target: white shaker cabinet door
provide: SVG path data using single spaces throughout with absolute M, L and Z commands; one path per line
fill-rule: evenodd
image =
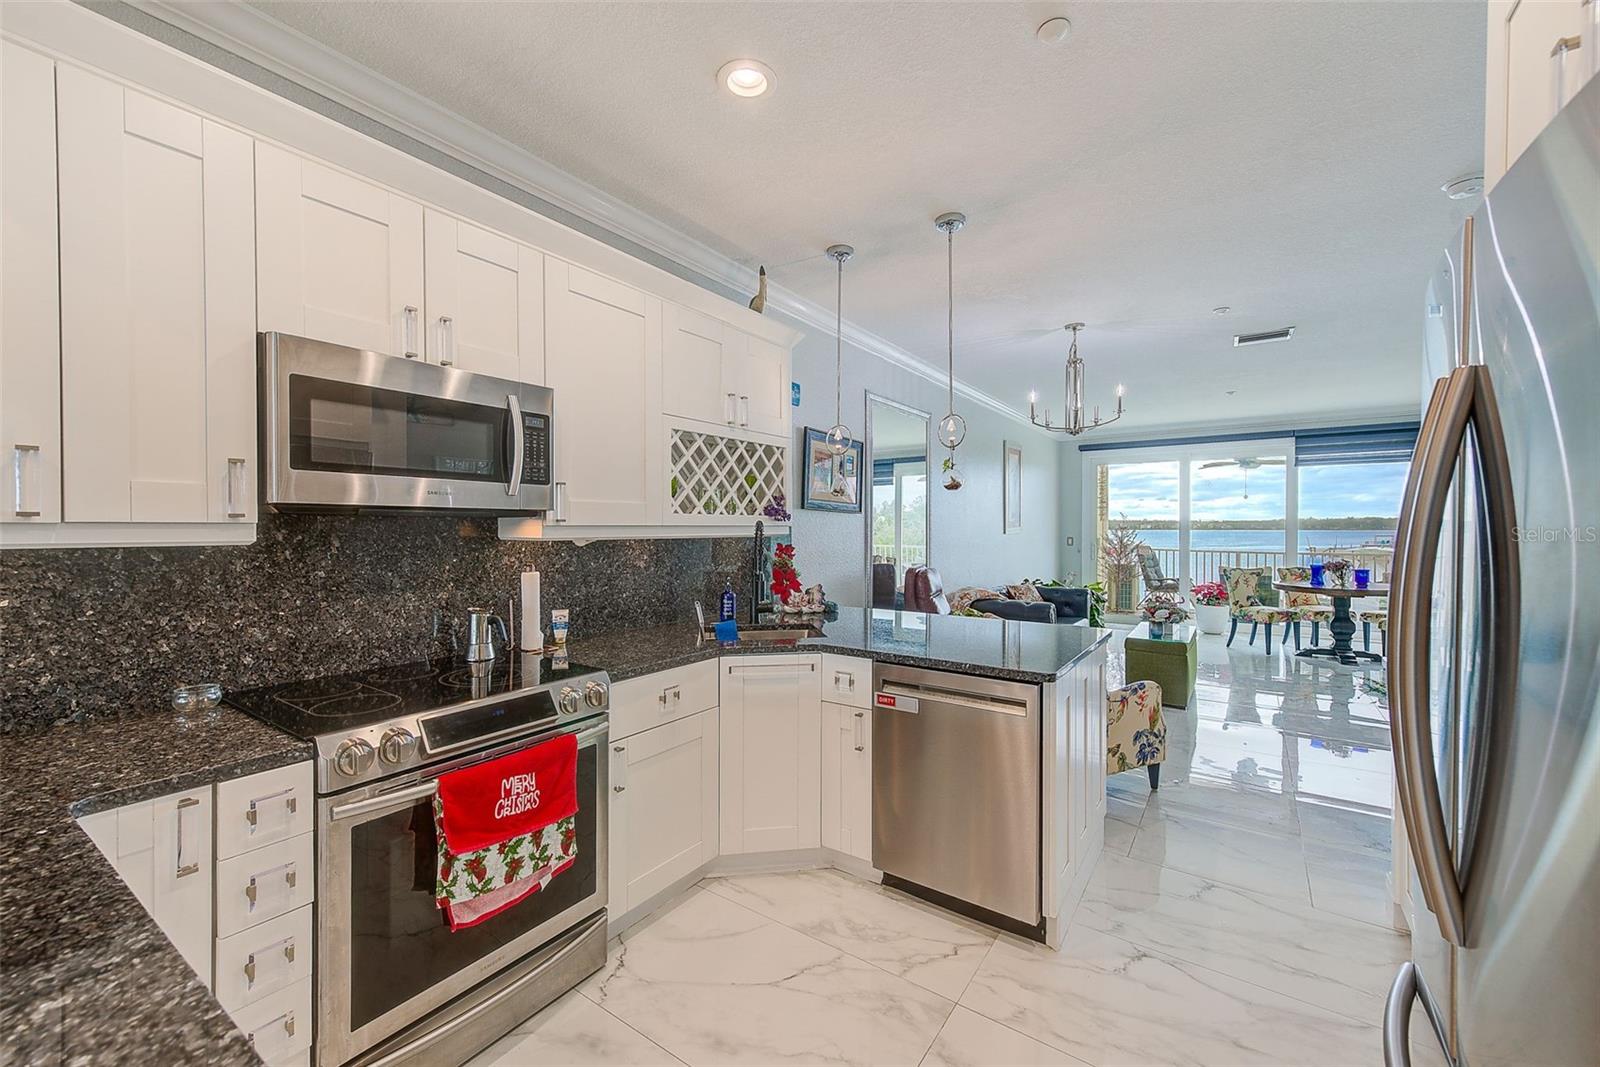
M 253 522 L 255 449 L 252 142 L 243 134 L 76 68 L 61 66 L 57 78 L 61 249 L 63 517 L 68 522 Z
M 609 894 L 616 916 L 637 908 L 711 861 L 718 852 L 718 712 L 714 709 L 639 733 L 613 746 L 612 782 L 613 796 L 625 800 L 626 816 L 611 825 L 611 848 L 624 858 L 610 868 L 622 881 L 611 886 Z
M 160 798 L 153 802 L 154 847 L 153 852 L 154 882 L 151 912 L 158 925 L 208 987 L 212 987 L 213 912 L 213 788 L 208 785 L 193 791 Z
M 663 410 L 668 414 L 703 422 L 734 426 L 738 419 L 736 386 L 724 386 L 724 368 L 736 363 L 744 336 L 718 320 L 672 303 L 664 303 L 663 309 Z
M 870 711 L 864 707 L 842 705 L 824 701 L 821 706 L 822 775 L 821 842 L 823 846 L 868 863 L 871 859 L 871 746 Z
M 821 846 L 821 779 L 822 715 L 818 657 L 810 655 L 764 655 L 722 658 L 720 766 L 721 791 L 720 850 L 725 854 L 785 851 Z
M 51 60 L 9 42 L 0 42 L 0 447 L 4 447 L 0 522 L 48 523 L 61 521 L 61 449 L 55 73 Z
M 429 208 L 425 213 L 425 353 L 428 361 L 510 380 L 544 384 L 543 254 L 509 239 Z
M 265 143 L 256 143 L 258 309 L 260 330 L 279 331 L 392 355 L 421 358 L 424 352 L 424 247 L 422 206 L 386 190 Z
M 664 496 L 660 437 L 662 370 L 661 300 L 621 283 L 551 257 L 545 257 L 546 384 L 554 390 L 554 455 L 556 507 L 548 520 L 579 525 L 646 525 L 660 523 Z
M 781 346 L 754 336 L 730 330 L 737 335 L 735 344 L 729 346 L 729 361 L 724 370 L 725 388 L 736 393 L 736 424 L 753 432 L 787 438 L 790 426 L 790 352 Z

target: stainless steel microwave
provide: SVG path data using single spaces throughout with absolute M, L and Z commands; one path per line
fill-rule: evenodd
M 270 331 L 258 338 L 260 434 L 264 501 L 278 510 L 422 510 L 525 515 L 549 510 L 552 503 L 552 389 Z

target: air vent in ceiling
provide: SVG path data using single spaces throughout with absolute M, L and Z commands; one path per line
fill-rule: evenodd
M 1234 335 L 1234 347 L 1241 347 L 1251 345 L 1276 342 L 1289 340 L 1293 335 L 1295 329 L 1294 325 L 1275 330 L 1257 333 Z

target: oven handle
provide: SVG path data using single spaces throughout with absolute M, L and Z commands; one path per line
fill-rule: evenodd
M 514 497 L 518 495 L 523 472 L 525 444 L 524 440 L 524 430 L 519 400 L 516 394 L 508 394 L 506 398 L 508 414 L 508 435 L 511 452 L 510 470 L 506 492 L 508 496 Z
M 329 810 L 328 816 L 330 821 L 339 821 L 361 815 L 409 804 L 431 796 L 435 793 L 440 772 L 427 780 L 361 800 L 333 805 Z M 603 722 L 597 725 L 579 731 L 567 730 L 543 737 L 540 741 L 575 732 L 580 747 L 607 733 L 610 722 Z

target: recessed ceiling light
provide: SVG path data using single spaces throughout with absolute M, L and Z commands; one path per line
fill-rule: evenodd
M 735 96 L 746 98 L 761 96 L 771 91 L 775 84 L 775 76 L 771 68 L 765 64 L 753 59 L 735 59 L 723 65 L 717 73 L 717 83 Z
M 1036 31 L 1036 38 L 1043 43 L 1050 44 L 1057 44 L 1062 42 L 1070 35 L 1071 27 L 1070 20 L 1064 17 L 1053 17 L 1040 24 Z
M 1223 316 L 1229 314 L 1232 310 L 1230 306 L 1224 305 L 1212 308 L 1212 314 L 1219 316 Z
M 1483 175 L 1473 174 L 1463 176 L 1450 180 L 1442 185 L 1441 189 L 1450 199 L 1457 200 L 1467 199 L 1482 193 L 1484 186 Z

